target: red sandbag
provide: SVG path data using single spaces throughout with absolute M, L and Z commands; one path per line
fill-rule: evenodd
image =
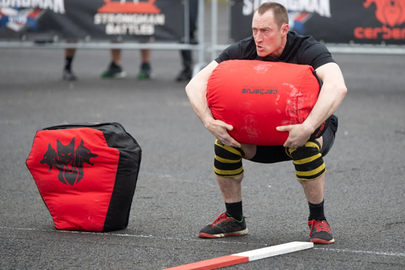
M 278 62 L 271 62 L 255 60 L 230 60 L 220 63 L 209 78 L 206 97 L 211 111 L 215 119 L 221 120 L 234 127 L 233 131 L 228 131 L 231 136 L 241 143 L 257 145 L 283 145 L 288 136 L 288 132 L 280 132 L 275 129 L 278 126 L 302 123 L 308 116 L 316 102 L 319 94 L 320 86 L 312 67 L 308 65 L 301 65 Z
M 53 219 L 56 229 L 65 230 L 93 231 L 97 232 L 119 230 L 126 228 L 128 224 L 130 210 L 136 186 L 140 166 L 142 150 L 134 138 L 118 123 L 95 123 L 67 124 L 50 127 L 36 132 L 31 151 L 27 159 L 26 164 L 32 175 L 40 193 Z

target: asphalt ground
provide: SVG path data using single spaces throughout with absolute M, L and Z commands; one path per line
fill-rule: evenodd
M 63 50 L 2 49 L 0 53 L 0 220 L 0 269 L 162 269 L 293 241 L 308 241 L 307 215 L 308 209 L 302 188 L 295 179 L 294 167 L 290 162 L 268 165 L 245 162 L 245 179 L 243 183 L 244 212 L 250 232 L 247 236 L 212 240 L 198 239 L 198 231 L 224 211 L 224 204 L 212 170 L 214 137 L 204 128 L 189 104 L 184 89 L 186 83 L 178 83 L 173 80 L 180 69 L 180 59 L 178 51 L 153 51 L 152 62 L 155 78 L 149 81 L 140 81 L 136 78 L 140 59 L 138 51 L 123 51 L 123 65 L 129 76 L 122 80 L 104 80 L 99 76 L 109 63 L 108 50 L 79 50 L 72 66 L 80 79 L 75 83 L 62 81 Z M 335 54 L 335 58 L 343 71 L 349 91 L 337 114 L 339 118 L 339 129 L 334 147 L 325 159 L 328 171 L 325 197 L 326 214 L 337 243 L 327 246 L 317 245 L 312 249 L 261 260 L 227 268 L 232 269 L 405 269 L 405 183 L 405 99 L 404 78 L 405 56 Z M 25 164 L 37 130 L 64 122 L 113 122 L 120 122 L 142 147 L 143 157 L 128 226 L 125 230 L 106 233 L 56 231 L 51 217 Z

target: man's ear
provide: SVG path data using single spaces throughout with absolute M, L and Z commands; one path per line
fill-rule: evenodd
M 283 24 L 281 28 L 282 28 L 282 36 L 284 37 L 288 34 L 289 30 L 289 25 L 287 24 Z

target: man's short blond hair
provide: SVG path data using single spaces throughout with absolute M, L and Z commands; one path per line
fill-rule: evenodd
M 284 25 L 282 24 L 287 24 L 289 23 L 288 12 L 286 8 L 282 5 L 276 2 L 266 2 L 262 4 L 255 10 L 255 14 L 256 12 L 260 15 L 264 15 L 263 14 L 270 10 L 272 11 L 274 16 L 275 22 L 279 28 L 279 29 Z

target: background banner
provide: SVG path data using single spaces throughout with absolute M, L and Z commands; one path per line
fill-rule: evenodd
M 338 43 L 381 44 L 381 43 L 398 45 L 405 44 L 405 0 L 293 0 L 277 0 L 289 10 L 290 28 L 304 35 L 311 35 L 318 40 L 322 40 L 326 43 Z M 231 41 L 237 41 L 251 35 L 251 23 L 254 10 L 262 3 L 268 1 L 258 0 L 233 0 L 233 4 L 230 5 L 231 23 L 230 35 Z
M 119 39 L 144 41 L 152 37 L 156 40 L 179 41 L 184 37 L 184 8 L 183 1 L 175 0 L 132 0 L 128 1 L 122 0 L 0 0 L 0 39 L 9 39 L 45 41 L 69 39 L 88 40 L 114 40 Z

